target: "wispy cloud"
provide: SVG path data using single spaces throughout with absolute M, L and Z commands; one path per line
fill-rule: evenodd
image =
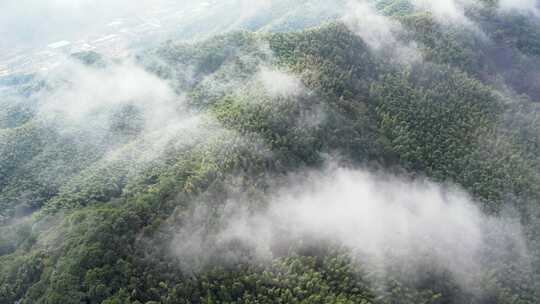
M 384 15 L 377 11 L 371 2 L 360 0 L 348 0 L 346 12 L 343 18 L 345 24 L 367 44 L 373 51 L 384 54 L 400 63 L 413 63 L 421 60 L 422 56 L 414 41 L 403 41 L 398 38 L 405 32 L 402 25 L 396 20 Z
M 266 66 L 261 66 L 260 70 L 256 76 L 257 80 L 260 81 L 267 92 L 271 97 L 294 97 L 299 95 L 304 92 L 305 89 L 302 83 L 297 77 L 285 72 Z

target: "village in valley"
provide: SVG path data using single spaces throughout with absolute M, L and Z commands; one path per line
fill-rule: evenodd
M 62 40 L 54 41 L 42 46 L 22 46 L 4 50 L 0 50 L 0 79 L 16 75 L 24 75 L 36 73 L 46 73 L 60 65 L 63 59 L 72 54 L 89 51 L 94 51 L 110 58 L 124 58 L 129 57 L 139 44 L 158 43 L 177 31 L 179 21 L 197 19 L 207 7 L 219 5 L 216 0 L 203 2 L 188 8 L 178 9 L 173 1 L 165 5 L 157 6 L 148 11 L 144 15 L 126 18 L 116 18 L 101 26 L 94 33 L 85 33 L 83 37 L 72 39 L 67 38 Z

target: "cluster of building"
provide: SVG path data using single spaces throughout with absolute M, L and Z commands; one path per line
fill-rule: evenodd
M 166 36 L 174 31 L 182 21 L 182 19 L 198 14 L 212 4 L 208 2 L 203 2 L 189 9 L 178 10 L 173 1 L 169 7 L 157 7 L 145 13 L 143 17 L 135 17 L 114 19 L 107 24 L 98 27 L 97 34 L 91 34 L 79 40 L 62 40 L 53 42 L 38 49 L 19 49 L 15 48 L 5 51 L 0 50 L 0 77 L 8 76 L 14 74 L 28 74 L 40 71 L 45 72 L 57 67 L 67 55 L 87 51 L 94 51 L 110 58 L 124 58 L 130 56 L 130 49 L 132 45 Z M 214 4 L 218 1 L 213 0 Z

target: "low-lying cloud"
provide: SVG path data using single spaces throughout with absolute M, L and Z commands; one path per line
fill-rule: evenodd
M 350 30 L 361 38 L 373 51 L 384 54 L 389 58 L 396 61 L 396 63 L 414 63 L 422 60 L 422 56 L 415 41 L 403 41 L 398 37 L 405 33 L 402 26 L 398 21 L 383 15 L 368 1 L 363 1 L 347 0 L 347 9 L 345 14 L 343 20 Z
M 63 122 L 66 130 L 69 126 L 86 127 L 104 127 L 108 125 L 111 113 L 123 106 L 133 106 L 142 113 L 143 123 L 148 130 L 160 128 L 174 120 L 180 119 L 178 111 L 182 100 L 182 96 L 177 96 L 172 88 L 167 82 L 148 72 L 138 65 L 129 62 L 118 64 L 112 64 L 104 68 L 97 68 L 79 63 L 72 60 L 68 60 L 48 78 L 55 82 L 67 82 L 54 88 L 51 92 L 45 92 L 41 99 L 41 106 L 38 112 L 39 119 Z
M 473 0 L 439 0 L 435 1 L 429 0 L 411 0 L 412 4 L 418 9 L 423 10 L 430 11 L 437 20 L 446 24 L 454 23 L 458 23 L 470 25 L 471 21 L 465 16 L 465 10 L 469 7 L 476 4 Z
M 382 15 L 369 3 L 365 1 L 356 1 L 352 0 L 347 3 L 348 8 L 347 13 L 344 18 L 346 24 L 358 35 L 362 38 L 365 43 L 375 50 L 379 50 L 383 47 L 395 43 L 396 37 L 396 33 L 402 29 L 400 23 Z
M 38 106 L 33 120 L 42 126 L 54 130 L 63 137 L 71 138 L 85 146 L 115 154 L 114 148 L 124 152 L 136 143 L 142 159 L 149 160 L 160 156 L 163 151 L 171 145 L 176 147 L 189 142 L 189 133 L 194 139 L 201 133 L 217 127 L 215 123 L 203 118 L 201 114 L 188 110 L 183 93 L 175 91 L 170 83 L 145 70 L 142 66 L 129 60 L 123 62 L 111 63 L 104 67 L 89 66 L 72 59 L 68 59 L 48 74 L 47 79 L 52 86 L 48 89 L 42 90 L 37 94 Z M 177 140 L 182 135 L 182 141 Z
M 292 97 L 300 95 L 305 89 L 301 81 L 297 77 L 285 72 L 269 67 L 265 66 L 261 66 L 260 70 L 257 75 L 257 80 L 261 82 L 265 89 L 268 94 L 272 97 Z
M 396 177 L 376 175 L 363 170 L 339 168 L 290 177 L 290 186 L 276 190 L 270 197 L 267 209 L 254 212 L 247 209 L 254 204 L 232 200 L 222 210 L 210 212 L 203 207 L 197 208 L 184 228 L 180 231 L 172 245 L 175 253 L 190 265 L 209 263 L 215 258 L 235 261 L 242 258 L 233 248 L 250 248 L 257 260 L 270 259 L 279 255 L 279 248 L 298 245 L 338 244 L 347 248 L 362 267 L 384 273 L 400 268 L 413 278 L 426 269 L 449 271 L 463 287 L 478 287 L 475 283 L 477 276 L 501 262 L 492 255 L 493 251 L 527 264 L 527 249 L 521 234 L 521 227 L 516 221 L 484 215 L 464 192 L 425 181 L 405 181 Z M 208 225 L 217 213 L 222 227 L 214 234 L 208 234 L 212 230 Z

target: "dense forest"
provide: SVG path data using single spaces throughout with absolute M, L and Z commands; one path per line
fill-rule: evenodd
M 497 0 L 458 1 L 463 13 L 441 18 L 437 9 L 406 0 L 351 2 L 346 18 L 323 17 L 317 25 L 313 18 L 289 16 L 272 29 L 254 26 L 199 41 L 172 40 L 144 50 L 128 61 L 113 60 L 94 52 L 74 53 L 56 75 L 20 75 L 0 79 L 0 303 L 137 303 L 141 304 L 170 303 L 499 303 L 527 304 L 540 303 L 540 16 L 517 8 L 504 10 Z

